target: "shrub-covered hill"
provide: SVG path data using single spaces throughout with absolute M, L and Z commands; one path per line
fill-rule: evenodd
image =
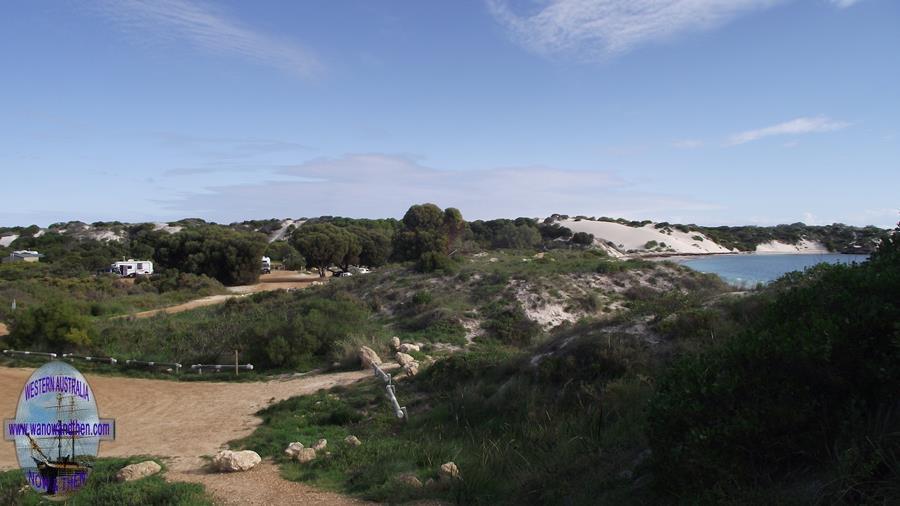
M 395 391 L 409 413 L 408 423 L 395 420 L 376 382 L 281 402 L 261 412 L 264 422 L 254 435 L 233 444 L 258 450 L 282 463 L 284 475 L 377 500 L 396 501 L 434 498 L 473 504 L 897 504 L 900 499 L 900 291 L 900 250 L 897 242 L 887 241 L 868 263 L 852 266 L 821 266 L 804 273 L 792 273 L 761 293 L 684 296 L 663 292 L 633 303 L 617 317 L 563 327 L 536 347 L 512 347 L 488 340 L 439 361 L 413 377 L 400 379 Z M 337 442 L 328 454 L 306 464 L 288 460 L 281 451 L 288 441 L 311 443 L 321 436 Z M 438 466 L 450 460 L 458 464 L 461 480 L 410 487 L 410 475 L 425 483 L 438 477 Z M 363 441 L 359 447 L 339 443 L 350 434 Z
M 388 265 L 372 273 L 345 278 L 332 278 L 326 285 L 298 291 L 265 293 L 234 299 L 222 305 L 144 319 L 79 319 L 77 327 L 89 337 L 72 343 L 68 347 L 98 355 L 180 363 L 215 362 L 240 349 L 242 358 L 263 370 L 303 369 L 340 362 L 351 366 L 359 346 L 364 343 L 383 353 L 391 336 L 400 336 L 404 341 L 423 342 L 428 353 L 442 355 L 474 343 L 498 343 L 523 349 L 541 341 L 556 330 L 584 321 L 617 319 L 631 310 L 636 311 L 658 298 L 678 299 L 699 291 L 715 294 L 728 289 L 718 279 L 671 264 L 609 259 L 589 250 L 558 250 L 544 253 L 505 251 L 463 256 L 437 271 L 422 274 L 413 263 Z M 31 338 L 31 346 L 58 347 L 66 340 L 49 342 Z M 6 342 L 15 344 L 18 338 L 15 329 Z

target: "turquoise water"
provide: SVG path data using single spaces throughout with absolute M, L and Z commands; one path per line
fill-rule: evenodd
M 682 264 L 701 272 L 717 274 L 727 282 L 741 286 L 753 286 L 759 283 L 766 283 L 776 279 L 785 273 L 804 269 L 823 262 L 830 263 L 844 263 L 861 262 L 867 259 L 869 255 L 833 254 L 739 254 L 737 255 L 715 255 L 679 260 Z

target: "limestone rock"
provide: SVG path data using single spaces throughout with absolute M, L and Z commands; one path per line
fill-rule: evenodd
M 251 469 L 261 462 L 261 457 L 254 451 L 250 450 L 238 451 L 224 450 L 217 453 L 213 459 L 213 465 L 215 469 L 221 472 L 226 472 L 245 471 Z
M 348 435 L 344 440 L 344 441 L 347 445 L 357 447 L 361 445 L 362 443 L 357 437 L 353 435 Z
M 380 358 L 375 351 L 370 348 L 366 346 L 361 346 L 358 352 L 358 355 L 363 368 L 366 369 L 371 369 L 373 364 L 379 365 L 383 364 Z
M 415 376 L 419 371 L 419 363 L 415 361 L 409 362 L 402 367 L 407 376 Z
M 419 488 L 424 487 L 422 483 L 415 475 L 409 474 L 404 474 L 397 476 L 396 481 L 403 484 L 413 488 Z
M 289 458 L 295 458 L 298 453 L 304 448 L 303 444 L 299 442 L 292 442 L 287 447 L 284 452 Z
M 399 350 L 399 349 L 401 345 L 399 337 L 395 336 L 391 338 L 391 348 L 396 351 Z
M 311 448 L 316 451 L 321 451 L 325 449 L 327 445 L 327 440 L 323 438 L 324 439 L 319 439 Z
M 415 360 L 412 356 L 401 352 L 395 354 L 396 361 L 402 366 L 405 366 L 406 364 L 411 362 L 415 362 Z
M 459 479 L 460 475 L 459 469 L 455 463 L 451 461 L 446 463 L 441 466 L 438 473 L 440 481 L 445 482 L 457 479 Z
M 415 344 L 404 343 L 399 346 L 398 351 L 404 353 L 409 353 L 410 351 L 414 351 L 419 352 L 421 347 Z
M 294 459 L 301 463 L 305 463 L 314 460 L 316 457 L 316 451 L 312 448 L 302 448 L 299 452 Z
M 136 480 L 153 475 L 161 471 L 161 466 L 157 463 L 150 460 L 128 465 L 119 470 L 116 474 L 116 481 L 131 481 Z

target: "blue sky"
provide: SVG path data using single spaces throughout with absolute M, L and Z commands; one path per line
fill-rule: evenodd
M 334 215 L 365 217 L 401 216 L 410 204 L 427 201 L 460 208 L 467 219 L 547 215 L 553 212 L 712 224 L 843 223 L 890 226 L 900 220 L 900 3 L 892 0 L 519 0 L 258 2 L 25 0 L 5 3 L 0 21 L 0 111 L 0 226 L 75 220 L 163 221 L 195 216 L 222 222 L 259 218 Z

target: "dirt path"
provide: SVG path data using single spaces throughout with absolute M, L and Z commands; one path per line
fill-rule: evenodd
M 276 504 L 292 504 L 332 506 L 371 504 L 363 501 L 347 497 L 333 492 L 316 489 L 306 484 L 284 480 L 280 475 L 278 467 L 269 461 L 264 461 L 252 470 L 242 473 L 177 472 L 172 470 L 167 473 L 167 480 L 199 483 L 223 505 L 253 505 L 266 506 Z
M 258 284 L 228 287 L 229 294 L 214 295 L 200 298 L 184 303 L 163 308 L 145 311 L 118 317 L 120 318 L 128 316 L 139 318 L 147 318 L 163 313 L 172 314 L 211 305 L 220 304 L 231 298 L 244 296 L 254 293 L 285 289 L 301 289 L 323 280 L 316 275 L 311 275 L 300 273 L 296 271 L 277 271 L 271 274 L 264 274 L 260 276 L 260 280 Z
M 353 371 L 327 374 L 312 374 L 265 382 L 240 383 L 186 382 L 88 375 L 87 379 L 94 391 L 101 416 L 117 418 L 117 441 L 101 443 L 100 456 L 154 455 L 169 458 L 168 479 L 197 482 L 206 485 L 211 493 L 225 504 L 360 504 L 337 494 L 317 490 L 300 483 L 287 482 L 279 477 L 277 468 L 269 462 L 247 473 L 210 474 L 205 469 L 204 455 L 213 455 L 229 441 L 249 435 L 261 421 L 253 414 L 265 406 L 292 396 L 314 393 L 319 390 L 352 383 L 371 375 L 370 371 Z M 29 369 L 0 367 L 0 400 L 0 417 L 14 417 L 22 385 L 33 371 Z M 15 468 L 17 464 L 13 443 L 0 441 L 0 470 Z

